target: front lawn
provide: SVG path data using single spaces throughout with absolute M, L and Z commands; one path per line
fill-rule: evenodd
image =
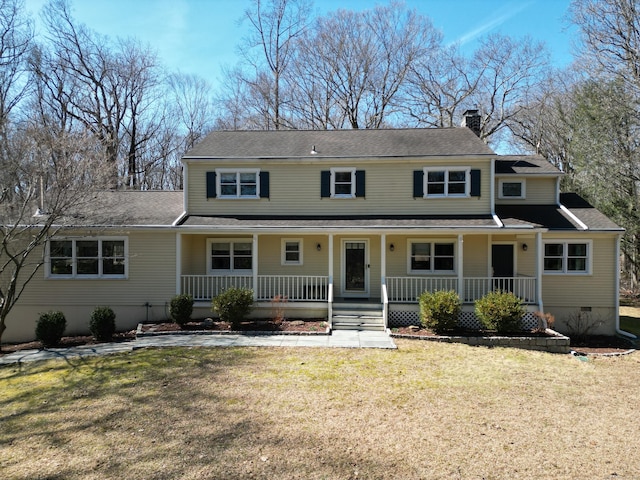
M 194 348 L 138 350 L 133 353 L 79 360 L 14 365 L 0 368 L 0 469 L 2 479 L 62 478 L 67 479 L 199 479 L 214 478 L 303 479 L 526 478 L 640 478 L 640 453 L 635 442 L 640 425 L 636 407 L 640 392 L 638 353 L 617 358 L 595 358 L 585 362 L 571 356 L 519 350 L 397 340 L 398 351 L 368 349 Z

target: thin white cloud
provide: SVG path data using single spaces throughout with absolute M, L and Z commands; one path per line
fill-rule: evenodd
M 495 11 L 480 24 L 475 28 L 459 37 L 454 43 L 462 46 L 474 40 L 478 37 L 497 28 L 521 12 L 529 7 L 535 2 L 530 1 L 529 2 L 516 4 L 511 3 Z

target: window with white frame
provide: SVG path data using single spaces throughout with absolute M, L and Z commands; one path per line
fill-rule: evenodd
M 546 242 L 544 245 L 544 273 L 573 274 L 586 274 L 590 273 L 590 258 L 591 242 L 576 242 L 565 241 L 561 242 Z
M 514 180 L 508 179 L 510 180 L 499 180 L 499 199 L 522 199 L 526 198 L 525 180 Z
M 302 247 L 303 243 L 302 239 L 282 239 L 281 256 L 281 261 L 282 265 L 303 265 L 303 249 Z
M 47 252 L 46 273 L 49 278 L 126 278 L 127 273 L 127 239 L 115 237 L 103 237 L 99 238 L 55 238 L 48 241 Z
M 259 198 L 260 194 L 259 187 L 259 169 L 217 169 L 216 172 L 217 185 L 216 186 L 219 198 L 227 198 L 231 199 L 238 198 Z
M 241 274 L 251 273 L 253 265 L 253 244 L 251 239 L 210 239 L 207 241 L 208 249 L 208 270 L 213 273 L 222 274 L 232 274 L 236 273 Z
M 424 168 L 424 189 L 425 197 L 465 197 L 469 196 L 470 188 L 470 168 Z
M 354 198 L 356 191 L 355 172 L 356 172 L 355 168 L 344 169 L 334 168 L 331 171 L 331 196 L 335 198 Z
M 453 241 L 435 241 L 410 240 L 409 245 L 408 272 L 415 273 L 421 274 L 442 272 L 443 273 L 454 273 L 455 269 L 455 245 Z

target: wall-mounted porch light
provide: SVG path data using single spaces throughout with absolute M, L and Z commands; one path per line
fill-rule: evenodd
M 522 244 L 522 249 L 523 251 L 527 251 L 528 249 L 528 245 L 525 243 Z
M 389 249 L 392 253 L 395 249 L 395 246 L 392 242 L 389 246 Z
M 317 243 L 316 248 L 317 251 L 321 251 L 321 247 L 322 248 L 320 243 Z

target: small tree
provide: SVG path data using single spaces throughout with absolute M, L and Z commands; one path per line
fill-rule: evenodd
M 181 294 L 173 297 L 170 303 L 170 317 L 181 327 L 188 323 L 192 314 L 194 301 L 192 296 L 187 294 Z
M 59 311 L 52 311 L 41 314 L 36 325 L 35 335 L 37 340 L 38 340 L 42 343 L 44 347 L 52 347 L 59 344 L 66 327 L 66 319 L 63 313 Z
M 489 293 L 475 302 L 475 314 L 485 328 L 503 333 L 522 330 L 522 319 L 525 313 L 521 300 L 512 293 L 498 290 Z
M 109 307 L 96 307 L 91 315 L 89 326 L 90 331 L 96 340 L 101 341 L 110 341 L 112 338 L 116 328 L 115 320 L 116 316 L 113 310 Z
M 458 294 L 454 290 L 444 291 L 440 291 L 430 292 L 426 291 L 418 297 L 421 321 L 423 327 L 431 329 L 438 332 L 454 329 L 458 324 L 458 319 L 461 309 L 461 301 Z
M 212 299 L 212 310 L 217 313 L 222 321 L 226 321 L 231 323 L 233 329 L 238 329 L 243 319 L 249 314 L 252 309 L 253 303 L 253 290 L 244 288 L 231 287 Z

